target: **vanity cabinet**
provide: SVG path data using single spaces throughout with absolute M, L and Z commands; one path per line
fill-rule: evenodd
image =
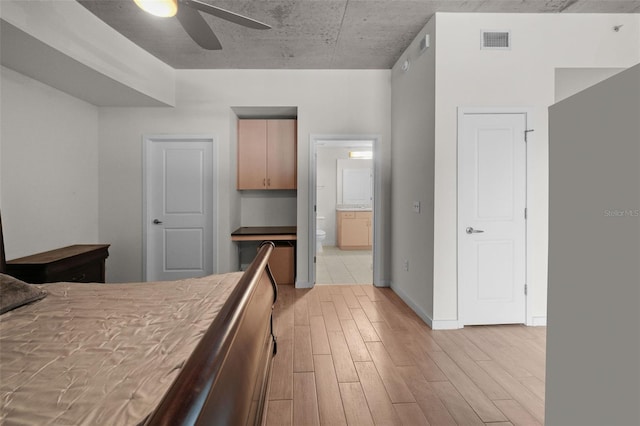
M 338 248 L 345 250 L 354 249 L 372 249 L 372 212 L 368 211 L 337 211 L 337 242 Z
M 297 185 L 297 119 L 239 119 L 238 124 L 238 143 L 237 190 L 277 190 L 296 189 Z

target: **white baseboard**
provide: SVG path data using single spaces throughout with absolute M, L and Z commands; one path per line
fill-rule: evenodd
M 295 286 L 295 288 L 312 288 L 314 283 L 302 281 L 296 281 Z
M 533 318 L 532 316 L 532 321 L 530 325 L 533 326 L 546 326 L 547 324 L 547 317 L 545 316 L 534 316 Z
M 432 322 L 432 326 L 431 326 L 433 330 L 448 330 L 464 328 L 460 324 L 458 320 L 435 320 L 433 321 Z
M 425 312 L 421 308 L 415 304 L 411 298 L 402 290 L 396 287 L 394 287 L 392 281 L 390 286 L 395 293 L 428 325 L 432 330 L 442 330 L 457 329 L 462 328 L 457 320 L 434 320 Z

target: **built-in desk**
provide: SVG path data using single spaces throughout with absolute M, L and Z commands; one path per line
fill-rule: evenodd
M 297 228 L 294 226 L 277 226 L 275 227 L 240 227 L 231 234 L 231 240 L 239 243 L 246 242 L 251 242 L 272 241 L 276 243 L 276 247 L 269 260 L 269 266 L 275 279 L 277 284 L 295 284 L 295 244 L 297 237 Z
M 231 234 L 233 241 L 294 241 L 297 239 L 297 227 L 293 226 L 270 226 L 266 227 L 240 227 Z

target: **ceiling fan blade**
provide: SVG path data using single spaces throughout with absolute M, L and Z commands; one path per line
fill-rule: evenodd
M 197 0 L 179 0 L 180 5 L 185 5 L 200 10 L 200 11 L 246 27 L 254 29 L 270 29 L 270 26 L 261 22 L 244 16 Z
M 189 7 L 179 7 L 176 16 L 185 30 L 194 41 L 204 49 L 211 50 L 221 50 L 222 48 L 221 43 L 215 35 L 210 27 L 198 11 Z

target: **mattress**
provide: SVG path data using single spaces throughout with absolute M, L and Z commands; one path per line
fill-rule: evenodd
M 169 282 L 113 284 L 92 284 L 60 283 L 41 285 L 49 294 L 42 300 L 7 313 L 0 317 L 0 425 L 87 424 L 134 425 L 140 423 L 155 408 L 240 278 L 242 272 Z

